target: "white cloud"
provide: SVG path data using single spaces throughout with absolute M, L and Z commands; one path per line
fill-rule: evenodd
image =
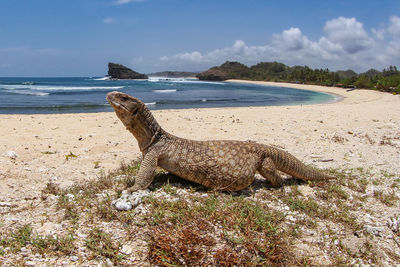
M 372 45 L 372 41 L 363 27 L 363 24 L 359 22 L 354 18 L 348 18 L 340 17 L 326 22 L 324 29 L 327 35 L 327 38 L 334 43 L 341 45 L 346 52 L 353 54 L 368 48 L 368 47 Z
M 392 15 L 389 27 L 380 29 L 371 29 L 371 35 L 365 30 L 363 24 L 354 18 L 339 17 L 326 22 L 323 28 L 325 33 L 316 41 L 310 40 L 298 27 L 293 27 L 278 34 L 274 34 L 268 43 L 260 46 L 252 46 L 247 44 L 242 40 L 236 40 L 232 46 L 217 49 L 204 53 L 198 51 L 181 53 L 171 56 L 164 56 L 159 59 L 165 65 L 198 68 L 207 68 L 211 65 L 218 65 L 227 60 L 235 60 L 247 64 L 254 64 L 261 61 L 279 61 L 291 65 L 307 65 L 317 68 L 345 69 L 352 68 L 358 71 L 364 71 L 371 67 L 380 69 L 389 65 L 400 65 L 400 18 Z
M 400 18 L 396 16 L 392 16 L 390 19 L 391 23 L 389 27 L 388 28 L 388 32 L 392 35 L 394 39 L 396 39 L 400 40 Z
M 119 5 L 127 4 L 133 2 L 143 2 L 146 0 L 117 0 L 113 2 L 114 4 Z

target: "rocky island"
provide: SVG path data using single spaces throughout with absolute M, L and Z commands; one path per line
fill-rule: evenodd
M 113 79 L 147 79 L 148 77 L 147 75 L 139 73 L 135 71 L 120 64 L 113 63 L 109 62 L 111 63 L 108 63 L 108 76 Z

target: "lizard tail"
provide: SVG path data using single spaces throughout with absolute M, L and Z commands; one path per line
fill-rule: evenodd
M 337 177 L 326 174 L 311 167 L 307 166 L 298 159 L 289 153 L 280 149 L 268 146 L 265 146 L 265 156 L 271 158 L 275 166 L 278 170 L 288 174 L 295 178 L 300 179 L 306 181 L 324 180 L 333 179 Z

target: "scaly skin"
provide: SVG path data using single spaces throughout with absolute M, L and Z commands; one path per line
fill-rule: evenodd
M 107 94 L 107 99 L 124 125 L 136 138 L 143 156 L 143 160 L 134 185 L 128 190 L 132 192 L 146 188 L 152 183 L 156 166 L 160 167 L 183 178 L 203 185 L 209 188 L 226 191 L 237 191 L 247 187 L 254 181 L 254 176 L 257 171 L 275 187 L 282 185 L 284 179 L 277 173 L 277 169 L 303 181 L 335 178 L 306 166 L 296 158 L 287 152 L 273 147 L 252 142 L 232 141 L 197 141 L 180 138 L 168 133 L 162 129 L 143 102 L 136 98 L 120 92 L 112 92 Z

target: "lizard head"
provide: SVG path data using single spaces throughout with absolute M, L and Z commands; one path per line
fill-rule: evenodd
M 114 109 L 116 114 L 118 117 L 126 127 L 133 127 L 137 120 L 138 114 L 142 111 L 144 106 L 145 106 L 143 102 L 136 98 L 124 93 L 115 91 L 107 94 L 106 99 Z

